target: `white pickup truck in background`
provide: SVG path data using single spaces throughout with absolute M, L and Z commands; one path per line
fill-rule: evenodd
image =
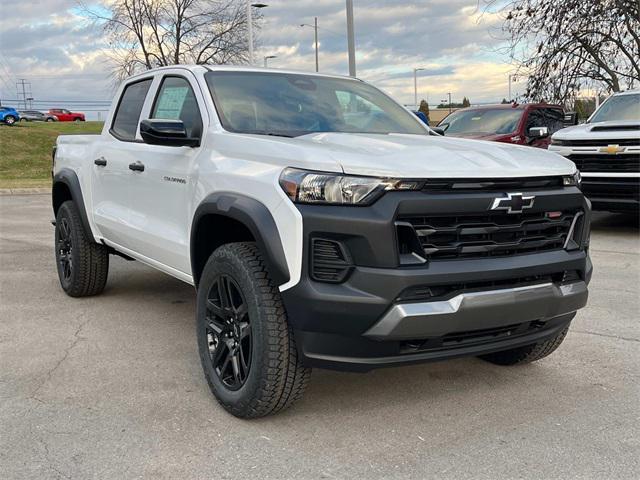
M 53 162 L 53 198 L 57 268 L 63 291 L 75 297 L 99 294 L 105 288 L 111 253 L 139 261 L 197 287 L 197 344 L 205 376 L 214 395 L 229 412 L 244 418 L 278 413 L 301 396 L 313 367 L 366 371 L 375 368 L 474 355 L 505 366 L 541 359 L 559 347 L 577 310 L 586 304 L 592 268 L 589 258 L 590 208 L 579 188 L 576 165 L 556 154 L 540 149 L 438 136 L 395 100 L 368 84 L 351 78 L 249 68 L 194 66 L 174 66 L 144 72 L 125 81 L 119 89 L 101 135 L 59 136 Z
M 612 95 L 593 114 L 585 124 L 563 129 L 553 134 L 549 150 L 564 156 L 575 163 L 582 176 L 582 190 L 591 201 L 594 210 L 626 212 L 640 212 L 640 90 L 632 90 Z

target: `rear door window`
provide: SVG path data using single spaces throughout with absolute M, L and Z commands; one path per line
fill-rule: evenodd
M 152 78 L 149 78 L 126 86 L 120 100 L 116 111 L 111 129 L 111 133 L 117 138 L 124 141 L 134 141 L 136 134 L 141 113 L 147 94 L 152 82 Z

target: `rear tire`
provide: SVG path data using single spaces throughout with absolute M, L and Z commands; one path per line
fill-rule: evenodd
M 224 245 L 216 250 L 208 260 L 200 280 L 197 297 L 197 336 L 199 353 L 205 375 L 211 391 L 222 406 L 230 413 L 241 418 L 254 418 L 274 414 L 287 408 L 301 397 L 310 377 L 311 369 L 304 367 L 298 356 L 293 331 L 288 322 L 286 313 L 277 287 L 270 278 L 259 250 L 254 243 L 244 242 Z
M 109 255 L 106 247 L 95 242 L 88 236 L 83 224 L 77 207 L 74 202 L 69 200 L 64 202 L 59 208 L 56 218 L 55 239 L 55 253 L 57 269 L 60 283 L 64 291 L 71 297 L 80 297 L 96 295 L 103 291 L 108 277 Z
M 539 360 L 553 353 L 562 343 L 569 329 L 569 325 L 555 336 L 544 341 L 513 349 L 493 353 L 480 356 L 480 358 L 494 364 L 508 366 L 528 363 Z
M 16 123 L 16 119 L 15 117 L 11 115 L 7 115 L 4 119 L 4 121 L 7 125 L 11 126 L 15 124 Z

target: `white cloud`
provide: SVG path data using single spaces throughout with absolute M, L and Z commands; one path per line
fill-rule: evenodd
M 418 66 L 428 68 L 420 73 L 419 81 L 421 97 L 429 96 L 430 102 L 437 103 L 446 92 L 452 92 L 455 100 L 466 96 L 475 101 L 496 101 L 505 96 L 506 72 L 511 69 L 494 50 L 499 44 L 493 34 L 501 20 L 496 13 L 479 11 L 477 0 L 416 0 L 412 1 L 376 0 L 354 0 L 358 74 L 363 79 L 372 81 L 405 103 L 413 102 L 413 84 L 412 69 Z M 77 0 L 23 0 L 12 2 L 0 0 L 0 98 L 15 98 L 14 82 L 19 77 L 31 80 L 34 98 L 57 100 L 110 100 L 112 93 L 109 64 L 103 50 L 105 46 L 99 26 L 91 24 L 77 15 Z M 262 9 L 263 19 L 257 38 L 256 62 L 260 63 L 263 55 L 278 55 L 269 64 L 273 67 L 313 71 L 315 67 L 313 30 L 300 24 L 312 24 L 314 15 L 319 18 L 320 67 L 322 72 L 347 74 L 345 0 L 270 0 L 268 8 Z

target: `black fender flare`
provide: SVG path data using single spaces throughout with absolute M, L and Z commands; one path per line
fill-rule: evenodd
M 199 278 L 195 278 L 196 266 L 195 244 L 197 233 L 198 223 L 203 216 L 213 214 L 228 217 L 241 223 L 248 228 L 263 256 L 272 280 L 278 285 L 288 282 L 290 278 L 288 267 L 281 240 L 275 221 L 268 208 L 257 200 L 241 194 L 230 192 L 219 192 L 208 195 L 197 208 L 192 221 L 190 241 L 190 255 L 192 271 L 194 275 L 194 282 L 197 286 Z
M 61 184 L 65 185 L 68 189 L 71 195 L 72 200 L 78 209 L 84 229 L 90 239 L 94 238 L 87 215 L 83 198 L 81 187 L 76 172 L 68 168 L 62 168 L 53 176 L 52 197 L 52 204 L 55 216 L 61 203 L 59 196 L 60 195 L 59 188 Z

